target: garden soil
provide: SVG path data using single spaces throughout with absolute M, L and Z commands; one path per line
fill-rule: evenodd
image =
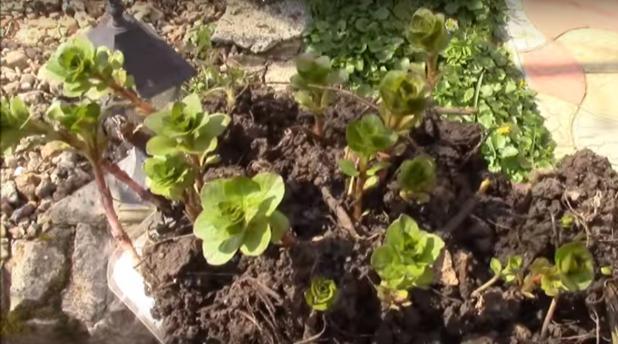
M 260 257 L 248 257 L 240 255 L 222 267 L 208 266 L 201 252 L 201 243 L 190 235 L 190 225 L 168 228 L 168 239 L 147 246 L 141 267 L 149 287 L 148 291 L 156 300 L 154 316 L 161 319 L 168 343 L 420 343 L 583 343 L 608 342 L 609 332 L 603 297 L 604 278 L 599 272 L 600 266 L 611 266 L 618 272 L 618 248 L 613 230 L 618 228 L 618 177 L 606 159 L 585 150 L 563 159 L 555 170 L 537 173 L 529 184 L 513 185 L 501 176 L 488 173 L 477 149 L 485 134 L 478 125 L 451 122 L 431 113 L 411 136 L 410 148 L 398 157 L 391 157 L 392 167 L 384 176 L 384 183 L 365 195 L 364 204 L 368 212 L 361 223 L 350 228 L 342 218 L 341 209 L 351 209 L 345 194 L 345 181 L 335 162 L 343 156 L 346 124 L 368 110 L 352 100 L 341 99 L 327 114 L 327 128 L 323 139 L 311 134 L 311 117 L 301 111 L 288 96 L 275 94 L 264 88 L 252 87 L 239 96 L 230 127 L 220 142 L 221 163 L 207 170 L 205 180 L 269 171 L 281 174 L 286 181 L 286 193 L 280 208 L 291 220 L 292 234 L 284 247 L 273 245 Z M 471 297 L 471 292 L 490 278 L 489 261 L 494 256 L 504 258 L 511 254 L 523 254 L 525 265 L 540 255 L 552 259 L 556 245 L 576 239 L 587 241 L 595 258 L 597 280 L 586 292 L 561 295 L 547 340 L 540 340 L 540 330 L 550 299 L 537 291 L 535 300 L 522 297 L 515 287 L 496 284 L 477 298 Z M 412 306 L 397 310 L 383 310 L 375 292 L 379 279 L 369 264 L 370 253 L 380 244 L 388 224 L 404 213 L 414 217 L 423 229 L 440 234 L 445 239 L 446 250 L 436 269 L 437 282 L 428 289 L 411 290 Z M 420 205 L 401 201 L 393 181 L 399 161 L 419 154 L 428 154 L 435 158 L 438 166 L 438 183 L 428 204 Z M 302 295 L 312 277 L 319 275 L 334 279 L 339 287 L 337 301 L 329 312 L 322 314 L 312 313 Z M 561 228 L 559 219 L 570 213 L 576 220 L 571 228 Z M 492 180 L 486 193 L 477 193 L 481 180 Z

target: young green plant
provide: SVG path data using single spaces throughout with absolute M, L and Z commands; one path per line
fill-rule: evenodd
M 519 255 L 507 257 L 507 261 L 504 267 L 498 258 L 492 258 L 490 261 L 490 268 L 494 275 L 491 279 L 472 292 L 471 297 L 477 297 L 484 291 L 496 283 L 499 279 L 503 279 L 504 282 L 508 284 L 517 282 L 521 283 L 521 275 L 523 264 L 523 258 Z
M 203 241 L 203 253 L 208 263 L 212 265 L 222 265 L 229 261 L 239 249 L 244 255 L 257 256 L 263 253 L 267 248 L 269 243 L 279 243 L 289 227 L 289 222 L 286 216 L 277 209 L 285 193 L 284 184 L 282 177 L 272 173 L 260 173 L 252 178 L 242 177 L 236 177 L 225 179 L 218 179 L 207 183 L 201 191 L 201 205 L 203 209 L 194 223 L 194 234 Z
M 435 160 L 429 156 L 422 155 L 412 159 L 404 161 L 399 168 L 397 179 L 400 189 L 400 196 L 404 199 L 410 201 L 416 201 L 420 203 L 425 203 L 429 201 L 430 195 L 435 186 L 437 181 Z
M 344 174 L 350 177 L 349 182 L 349 189 L 353 199 L 353 220 L 358 221 L 362 218 L 363 211 L 362 199 L 364 191 L 376 185 L 379 181 L 378 172 L 388 167 L 388 163 L 377 159 L 378 153 L 387 150 L 396 143 L 398 138 L 396 133 L 392 130 L 386 127 L 378 115 L 367 115 L 348 124 L 346 131 L 347 148 L 348 152 L 346 157 L 338 162 L 339 167 Z
M 209 114 L 203 110 L 199 97 L 195 94 L 190 94 L 183 99 L 170 105 L 165 109 L 147 117 L 144 122 L 145 126 L 156 134 L 146 144 L 146 151 L 153 156 L 146 161 L 145 170 L 147 177 L 147 183 L 153 192 L 173 200 L 183 200 L 188 217 L 194 221 L 201 210 L 198 194 L 202 188 L 202 176 L 204 168 L 218 160 L 218 156 L 214 153 L 218 142 L 217 137 L 223 133 L 230 121 L 229 116 L 221 113 Z
M 9 100 L 4 99 L 0 100 L 0 140 L 3 153 L 9 151 L 17 145 L 22 138 L 33 136 L 38 136 L 47 141 L 60 141 L 65 143 L 87 158 L 92 167 L 97 187 L 101 197 L 101 202 L 106 214 L 112 236 L 122 248 L 128 251 L 136 258 L 137 254 L 128 236 L 122 227 L 115 212 L 110 191 L 104 178 L 103 163 L 103 151 L 108 143 L 100 127 L 101 111 L 99 104 L 88 102 L 77 104 L 69 104 L 54 102 L 47 111 L 45 118 L 40 119 L 31 115 L 29 110 L 19 98 L 13 98 Z
M 291 77 L 290 82 L 295 91 L 294 96 L 297 102 L 305 109 L 313 114 L 314 118 L 314 133 L 321 138 L 324 128 L 325 109 L 334 101 L 332 86 L 342 83 L 347 80 L 347 75 L 342 71 L 333 70 L 331 60 L 326 56 L 321 56 L 311 53 L 305 53 L 296 58 L 296 64 L 297 74 Z
M 396 308 L 409 305 L 408 290 L 412 288 L 427 288 L 433 281 L 433 265 L 441 253 L 445 243 L 440 237 L 422 230 L 413 219 L 406 215 L 402 215 L 387 228 L 383 244 L 374 251 L 371 257 L 371 264 L 381 278 L 381 282 L 378 288 L 378 295 L 386 306 L 390 308 Z
M 422 119 L 429 100 L 429 94 L 426 82 L 423 76 L 413 71 L 406 71 L 394 70 L 387 73 L 383 79 L 379 87 L 379 91 L 381 98 L 380 114 L 387 127 L 395 131 L 398 135 L 403 136 L 407 135 L 411 129 L 417 125 Z
M 409 40 L 416 46 L 421 48 L 426 56 L 425 65 L 426 63 L 426 78 L 431 90 L 436 86 L 439 78 L 439 71 L 438 62 L 439 54 L 448 46 L 449 40 L 449 33 L 446 26 L 446 21 L 443 14 L 437 14 L 426 8 L 419 8 L 412 17 L 411 24 L 408 32 Z
M 585 290 L 594 281 L 594 258 L 583 242 L 572 242 L 560 246 L 556 251 L 554 257 L 555 265 L 553 265 L 545 258 L 538 258 L 534 260 L 529 269 L 529 273 L 524 280 L 522 291 L 523 294 L 529 297 L 533 297 L 531 292 L 537 285 L 541 288 L 547 296 L 552 297 L 552 301 L 547 312 L 541 331 L 541 337 L 544 338 L 547 332 L 547 329 L 557 306 L 559 295 L 563 292 L 576 292 Z
M 313 278 L 308 289 L 304 293 L 305 300 L 308 306 L 314 311 L 318 311 L 323 312 L 329 310 L 330 308 L 336 300 L 338 291 L 336 283 L 331 279 L 319 276 Z

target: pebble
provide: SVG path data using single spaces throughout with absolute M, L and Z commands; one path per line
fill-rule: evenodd
M 28 59 L 24 51 L 20 50 L 15 50 L 11 51 L 5 56 L 3 60 L 3 64 L 8 67 L 13 68 L 18 67 L 23 68 L 27 67 L 28 63 Z
M 15 223 L 17 223 L 21 220 L 28 217 L 29 216 L 36 210 L 36 206 L 33 202 L 29 202 L 27 203 L 21 207 L 15 210 L 11 216 L 11 220 Z
M 50 178 L 46 176 L 45 178 L 41 179 L 41 181 L 35 190 L 35 194 L 38 199 L 43 199 L 52 195 L 56 188 L 56 185 L 52 182 Z
M 19 90 L 21 85 L 20 85 L 19 81 L 14 81 L 12 82 L 5 84 L 7 85 L 2 86 L 3 91 L 10 95 L 16 95 Z
M 36 195 L 35 191 L 37 187 L 41 181 L 40 177 L 32 173 L 27 173 L 19 175 L 15 178 L 15 182 L 17 190 L 27 198 L 31 200 L 35 199 L 35 195 Z
M 9 239 L 3 236 L 0 240 L 0 261 L 6 261 L 10 256 L 10 243 Z
M 7 201 L 10 205 L 15 205 L 19 203 L 19 196 L 15 181 L 9 180 L 2 183 L 2 188 L 0 188 L 0 195 L 1 199 Z
M 52 161 L 53 163 L 57 165 L 57 167 L 67 169 L 69 170 L 74 169 L 78 160 L 78 156 L 75 152 L 68 150 L 61 152 L 56 158 L 55 157 Z
M 40 225 L 36 223 L 32 223 L 27 229 L 26 232 L 26 236 L 28 239 L 32 239 L 34 238 L 40 233 L 41 227 Z

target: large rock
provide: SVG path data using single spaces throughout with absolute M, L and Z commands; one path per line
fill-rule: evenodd
M 52 240 L 44 240 L 28 241 L 18 240 L 13 243 L 12 253 L 13 257 L 11 261 L 12 265 L 11 274 L 10 301 L 10 310 L 22 307 L 38 306 L 46 302 L 47 297 L 59 291 L 62 287 L 66 278 L 67 264 L 67 258 L 63 249 L 57 243 Z
M 218 21 L 213 37 L 214 42 L 232 43 L 254 53 L 262 53 L 274 47 L 280 43 L 300 38 L 303 31 L 308 21 L 308 11 L 302 0 L 288 0 L 278 1 L 272 4 L 258 5 L 257 1 L 237 0 L 229 0 L 224 14 Z
M 101 319 L 108 303 L 112 297 L 107 285 L 106 270 L 108 255 L 113 248 L 112 239 L 105 228 L 99 228 L 86 224 L 79 224 L 76 228 L 74 243 L 74 248 L 71 259 L 72 263 L 71 268 L 70 282 L 64 292 L 62 299 L 62 311 L 85 324 L 89 331 L 93 328 L 97 321 Z
M 107 280 L 107 267 L 109 255 L 113 248 L 112 238 L 104 227 L 96 227 L 85 224 L 79 224 L 76 229 L 72 262 L 70 281 L 62 297 L 62 311 L 72 318 L 78 320 L 86 329 L 90 336 L 88 343 L 106 344 L 119 343 L 154 343 L 152 335 L 148 331 L 122 303 L 109 290 Z
M 67 225 L 74 226 L 80 223 L 95 224 L 100 224 L 105 222 L 105 213 L 100 203 L 98 190 L 94 182 L 90 182 L 69 196 L 64 198 L 53 205 L 48 211 L 46 215 L 53 224 L 58 225 Z

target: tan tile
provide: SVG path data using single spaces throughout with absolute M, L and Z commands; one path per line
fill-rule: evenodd
M 587 88 L 586 95 L 582 104 L 582 107 L 588 111 L 599 114 L 610 115 L 617 119 L 618 119 L 618 95 L 617 91 L 618 87 L 618 73 L 612 73 L 610 74 L 586 74 Z
M 578 29 L 567 32 L 556 40 L 572 54 L 572 55 L 583 67 L 586 72 L 611 72 L 615 73 L 618 72 L 618 32 L 613 32 L 605 30 L 591 29 Z
M 593 113 L 582 109 L 575 116 L 573 123 L 573 136 L 576 148 L 579 149 L 588 148 L 603 156 L 607 157 L 614 167 L 618 167 L 618 116 L 613 116 Z
M 579 104 L 584 96 L 586 88 L 586 81 L 583 69 L 565 48 L 554 42 L 553 42 L 538 49 L 520 54 L 527 80 L 532 88 L 537 92 L 551 95 L 574 104 Z
M 536 103 L 541 114 L 545 119 L 545 126 L 550 132 L 554 141 L 556 142 L 556 148 L 554 154 L 558 160 L 565 155 L 573 153 L 576 150 L 571 130 L 574 116 L 578 110 L 577 106 L 573 104 L 547 94 L 538 94 Z

